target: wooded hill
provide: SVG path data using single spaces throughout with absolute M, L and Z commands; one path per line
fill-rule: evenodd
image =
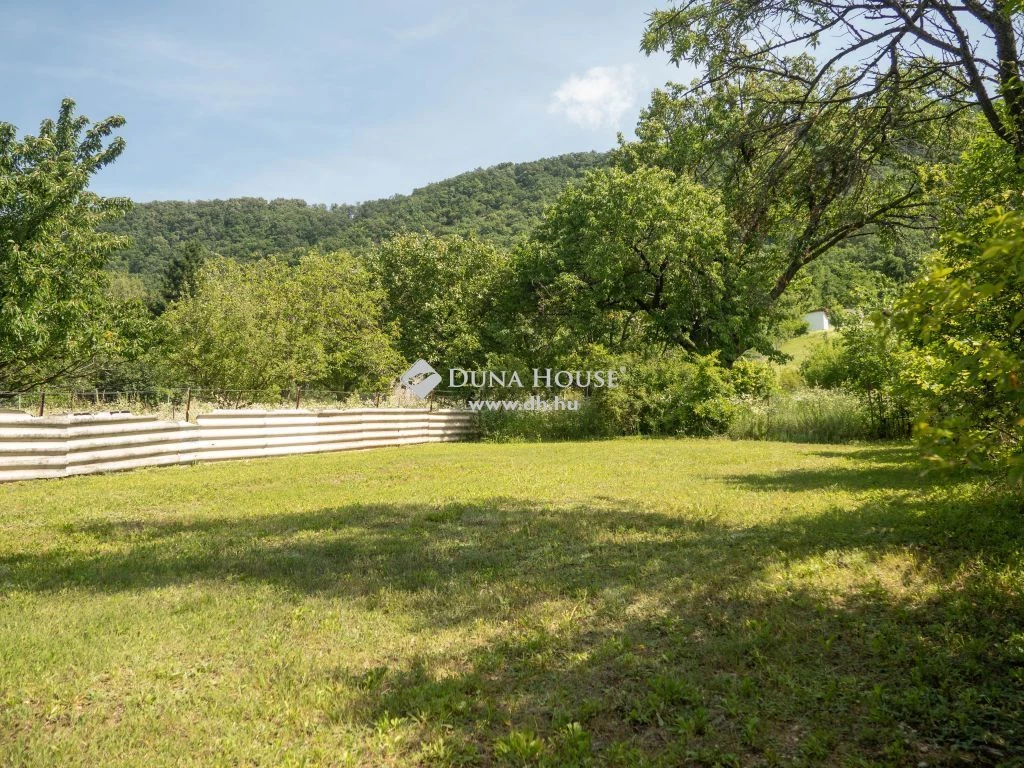
M 582 152 L 521 163 L 507 163 L 472 171 L 414 190 L 412 194 L 354 204 L 315 205 L 294 199 L 243 198 L 205 201 L 162 201 L 137 204 L 126 217 L 107 226 L 111 231 L 131 236 L 133 245 L 115 255 L 111 267 L 140 275 L 150 288 L 158 287 L 162 274 L 178 248 L 193 240 L 209 251 L 241 259 L 317 246 L 326 249 L 358 249 L 399 232 L 474 233 L 505 246 L 519 234 L 528 231 L 568 181 L 582 177 L 586 171 L 609 164 L 610 153 Z

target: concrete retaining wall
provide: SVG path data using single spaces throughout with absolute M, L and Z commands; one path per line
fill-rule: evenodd
M 475 432 L 474 415 L 467 411 L 375 408 L 332 411 L 287 410 L 283 411 L 244 410 L 218 411 L 198 416 L 196 424 L 159 420 L 153 417 L 119 413 L 38 417 L 17 413 L 0 413 L 0 482 L 88 474 L 159 465 L 357 449 L 466 439 Z

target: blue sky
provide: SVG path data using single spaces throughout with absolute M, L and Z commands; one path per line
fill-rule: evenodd
M 126 154 L 93 181 L 95 191 L 139 199 L 209 199 L 241 196 L 292 197 L 318 202 L 353 202 L 392 195 L 478 167 L 613 146 L 617 130 L 630 134 L 651 90 L 669 80 L 690 80 L 662 55 L 648 58 L 638 51 L 646 14 L 658 4 L 605 1 L 467 3 L 459 2 L 147 2 L 61 3 L 44 1 L 4 9 L 5 43 L 0 53 L 5 76 L 0 91 L 1 119 L 33 133 L 42 117 L 55 115 L 60 99 L 70 95 L 89 118 L 125 115 Z

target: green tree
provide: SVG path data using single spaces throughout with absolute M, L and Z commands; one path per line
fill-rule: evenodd
M 119 340 L 118 344 L 104 348 L 97 356 L 94 367 L 80 384 L 105 392 L 114 392 L 151 390 L 156 383 L 153 361 L 155 322 L 149 307 L 150 294 L 141 278 L 121 271 L 110 271 L 108 275 L 108 284 L 106 290 L 106 310 Z
M 383 319 L 397 329 L 397 347 L 408 363 L 422 357 L 439 365 L 468 368 L 482 363 L 489 346 L 487 336 L 489 311 L 495 300 L 499 277 L 503 272 L 508 257 L 502 250 L 473 236 L 452 235 L 441 237 L 425 234 L 408 234 L 394 237 L 380 244 L 369 255 L 369 262 L 384 296 Z
M 296 283 L 296 302 L 304 314 L 305 326 L 303 334 L 316 340 L 323 363 L 319 374 L 310 378 L 313 385 L 337 391 L 381 390 L 386 388 L 402 370 L 403 362 L 391 332 L 381 316 L 385 295 L 374 285 L 372 276 L 361 261 L 344 251 L 324 254 L 314 251 L 302 257 L 293 270 Z
M 208 254 L 200 243 L 194 240 L 189 240 L 182 244 L 176 251 L 163 276 L 163 284 L 160 296 L 160 309 L 195 290 L 197 275 Z
M 779 77 L 793 84 L 794 90 L 776 102 L 798 108 L 806 104 L 844 104 L 864 98 L 901 99 L 905 93 L 926 90 L 938 97 L 937 109 L 915 115 L 907 112 L 893 116 L 892 127 L 900 131 L 928 119 L 946 123 L 951 115 L 976 107 L 993 135 L 1008 145 L 1017 159 L 1024 158 L 1024 83 L 1021 79 L 1020 37 L 1024 29 L 1020 2 L 996 0 L 919 0 L 910 4 L 902 0 L 688 0 L 651 14 L 641 46 L 648 54 L 665 49 L 675 63 L 686 61 L 704 67 L 703 83 L 715 83 L 754 73 Z M 828 53 L 809 70 L 795 69 L 793 56 L 828 40 Z
M 615 351 L 655 345 L 703 352 L 719 348 L 731 336 L 732 297 L 728 293 L 731 264 L 725 231 L 726 219 L 717 195 L 694 182 L 663 169 L 641 168 L 630 174 L 618 168 L 592 172 L 583 182 L 568 186 L 534 234 L 532 247 L 523 248 L 517 261 L 518 280 L 531 313 L 536 338 L 525 343 L 534 348 L 548 347 L 556 356 L 597 343 Z
M 86 373 L 100 356 L 115 349 L 120 342 L 105 295 L 107 259 L 114 250 L 127 244 L 126 238 L 99 231 L 97 225 L 123 215 L 131 205 L 125 198 L 104 198 L 87 190 L 91 177 L 122 154 L 125 142 L 119 137 L 106 141 L 125 121 L 115 116 L 94 124 L 84 117 L 74 115 L 74 101 L 63 100 L 57 120 L 43 120 L 37 136 L 26 135 L 19 140 L 15 126 L 0 122 L 0 390 L 20 390 Z
M 318 386 L 341 390 L 377 389 L 396 375 L 400 363 L 379 321 L 379 294 L 371 288 L 370 276 L 354 257 L 342 251 L 324 255 L 314 251 L 302 257 L 295 267 L 278 258 L 267 258 L 244 264 L 221 257 L 210 258 L 199 270 L 194 291 L 170 305 L 160 319 L 163 340 L 161 352 L 169 385 L 189 385 L 222 392 L 229 401 L 248 402 L 296 387 Z
M 896 304 L 891 323 L 912 348 L 910 359 L 901 364 L 902 378 L 916 388 L 920 404 L 914 432 L 932 454 L 951 462 L 962 462 L 981 467 L 1003 466 L 1018 480 L 1024 480 L 1024 386 L 1024 217 L 1024 180 L 1012 147 L 984 129 L 984 119 L 978 116 L 974 140 L 958 160 L 943 167 L 937 191 L 941 246 L 928 260 L 924 276 L 907 288 Z
M 989 240 L 979 243 L 975 237 L 955 232 L 948 233 L 926 276 L 910 288 L 897 305 L 894 322 L 917 346 L 917 365 L 908 368 L 905 375 L 919 387 L 927 404 L 916 425 L 917 436 L 939 457 L 980 467 L 1003 465 L 1017 483 L 1024 481 L 1024 217 L 1018 212 L 998 211 L 989 222 Z
M 800 373 L 808 385 L 825 388 L 841 388 L 856 394 L 861 400 L 870 423 L 870 435 L 879 438 L 905 438 L 910 436 L 912 414 L 919 405 L 919 398 L 913 386 L 909 385 L 907 374 L 915 365 L 911 350 L 905 340 L 864 318 L 849 318 L 843 324 L 842 337 L 828 340 L 815 348 L 800 366 Z
M 771 354 L 771 328 L 784 313 L 783 297 L 806 268 L 838 246 L 919 223 L 922 212 L 929 208 L 921 166 L 947 156 L 949 140 L 942 140 L 938 126 L 927 121 L 904 126 L 909 114 L 928 115 L 933 106 L 924 94 L 907 90 L 896 95 L 848 93 L 847 102 L 799 101 L 801 78 L 814 76 L 814 65 L 808 56 L 789 60 L 793 79 L 750 72 L 692 88 L 673 86 L 655 92 L 637 127 L 638 140 L 621 146 L 617 159 L 625 168 L 664 167 L 716 191 L 726 212 L 731 270 L 726 276 L 735 311 L 730 338 L 722 339 L 723 361 L 730 361 L 750 347 Z M 837 87 L 830 81 L 819 84 L 819 90 L 829 91 Z

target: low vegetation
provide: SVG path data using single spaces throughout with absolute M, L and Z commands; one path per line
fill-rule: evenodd
M 870 417 L 862 401 L 854 394 L 841 390 L 827 390 L 812 388 L 801 388 L 793 391 L 777 391 L 762 399 L 744 398 L 737 403 L 727 430 L 728 435 L 736 439 L 754 439 L 817 443 L 840 443 L 874 438 L 870 428 Z
M 628 439 L 585 444 L 509 445 L 455 444 L 190 467 L 0 486 L 0 765 L 323 765 L 914 766 L 1014 763 L 1024 758 L 1024 570 L 1020 499 L 973 476 L 927 473 L 906 446 L 818 446 L 757 442 Z

